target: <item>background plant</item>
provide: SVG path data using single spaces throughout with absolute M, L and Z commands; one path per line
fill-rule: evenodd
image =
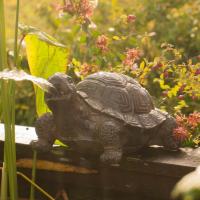
M 185 146 L 190 146 L 194 147 L 199 145 L 200 141 L 200 112 L 196 112 L 192 113 L 187 116 L 180 114 L 176 115 L 176 119 L 178 126 L 178 127 L 174 129 L 174 134 L 175 138 L 179 141 L 182 141 L 182 145 Z
M 198 0 L 183 0 L 175 1 L 149 0 L 134 1 L 126 0 L 122 1 L 118 0 L 108 1 L 103 0 L 97 1 L 78 0 L 74 1 L 64 1 L 51 2 L 44 0 L 34 5 L 34 17 L 30 15 L 25 19 L 21 13 L 21 21 L 30 23 L 34 19 L 34 23 L 51 34 L 58 39 L 60 43 L 64 44 L 68 50 L 68 55 L 65 59 L 65 68 L 70 75 L 78 82 L 86 76 L 99 70 L 112 71 L 124 73 L 137 79 L 142 85 L 148 89 L 153 97 L 157 107 L 167 111 L 172 114 L 179 113 L 183 113 L 187 114 L 200 110 L 199 104 L 200 93 L 199 89 L 200 77 L 199 36 L 200 5 Z M 34 111 L 34 95 L 33 90 L 28 84 L 24 90 L 24 94 L 21 93 L 17 103 L 17 123 L 33 125 L 35 118 Z M 28 65 L 24 48 L 22 48 L 22 58 L 20 64 L 22 68 L 28 71 L 31 63 L 29 58 L 29 67 Z M 30 1 L 30 5 L 21 5 L 26 11 L 33 7 Z M 22 97 L 28 93 L 29 99 L 27 104 L 27 98 Z M 25 35 L 22 29 L 21 42 Z M 28 49 L 31 45 L 26 44 Z M 39 21 L 35 22 L 36 17 Z

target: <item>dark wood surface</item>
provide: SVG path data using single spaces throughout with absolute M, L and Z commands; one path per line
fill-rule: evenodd
M 200 149 L 192 149 L 186 148 L 179 151 L 167 151 L 159 147 L 150 147 L 136 154 L 128 155 L 124 156 L 119 166 L 110 166 L 102 165 L 97 158 L 84 158 L 69 149 L 57 147 L 54 147 L 50 153 L 38 153 L 37 183 L 46 190 L 54 197 L 58 191 L 65 190 L 68 194 L 70 200 L 140 200 L 170 200 L 170 193 L 175 184 L 181 177 L 195 169 L 200 164 Z M 16 127 L 17 145 L 17 159 L 18 171 L 22 172 L 30 177 L 31 175 L 32 156 L 33 152 L 29 145 L 28 145 L 32 138 L 36 139 L 34 129 L 27 127 Z M 20 178 L 18 178 L 21 196 L 27 196 L 29 192 L 29 184 Z M 3 131 L 0 125 L 0 161 L 2 164 L 3 156 Z M 47 199 L 43 196 L 37 192 L 37 199 Z

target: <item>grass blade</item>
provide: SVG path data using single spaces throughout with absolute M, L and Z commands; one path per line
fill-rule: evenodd
M 32 180 L 31 178 L 32 182 L 35 182 L 36 176 L 36 167 L 37 155 L 37 151 L 34 150 L 33 153 L 33 159 L 32 174 Z M 35 198 L 34 199 L 35 195 L 35 187 L 32 183 L 31 185 L 30 198 L 30 200 L 34 200 Z
M 3 164 L 2 171 L 1 186 L 1 194 L 0 199 L 8 200 L 7 199 L 7 195 L 8 197 L 7 193 L 8 189 L 7 188 L 7 183 L 8 185 L 7 180 L 7 172 L 5 162 Z
M 15 100 L 14 96 L 15 92 L 14 86 L 14 82 L 10 81 L 1 81 L 1 98 L 2 116 L 4 124 L 5 133 L 4 154 L 4 172 L 1 183 L 2 187 L 1 194 L 6 196 L 1 199 L 6 199 L 7 197 L 7 186 L 9 183 L 9 196 L 11 200 L 16 200 L 18 199 L 17 190 L 17 184 L 16 165 L 16 161 L 15 138 L 15 131 L 14 127 L 15 119 L 14 114 L 15 110 L 14 106 Z M 4 7 L 4 1 L 0 0 L 0 68 L 1 72 L 4 68 L 7 68 L 7 63 L 6 42 L 5 24 Z M 7 175 L 8 177 L 8 182 L 7 179 Z

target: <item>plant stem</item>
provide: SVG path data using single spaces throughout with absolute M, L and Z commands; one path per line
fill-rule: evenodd
M 4 4 L 3 0 L 0 0 L 0 70 L 3 70 L 6 66 L 7 68 L 7 63 L 6 48 L 6 44 L 5 27 L 4 9 Z M 7 180 L 7 175 L 6 162 L 3 163 L 3 168 L 1 182 L 1 199 L 7 199 Z M 1 87 L 1 92 L 2 90 L 2 85 L 3 87 L 2 81 L 0 81 Z M 5 154 L 5 150 L 4 152 L 4 161 L 6 157 Z M 1 108 L 2 106 L 2 97 L 1 99 Z
M 20 172 L 17 172 L 17 174 L 23 178 L 32 185 L 34 185 L 35 189 L 36 188 L 42 193 L 49 199 L 52 200 L 56 200 L 44 190 L 39 186 L 35 183 L 30 180 L 27 176 Z
M 4 161 L 2 171 L 1 187 L 1 194 L 0 199 L 8 200 L 7 199 L 7 195 L 8 197 L 7 193 L 8 189 L 7 188 L 7 174 L 6 165 Z
M 14 82 L 12 81 L 1 81 L 1 98 L 2 102 L 1 102 L 3 122 L 4 122 L 5 137 L 4 148 L 4 172 L 1 183 L 2 187 L 1 193 L 6 196 L 2 198 L 3 200 L 7 198 L 7 184 L 9 184 L 9 195 L 11 200 L 16 200 L 18 199 L 17 190 L 17 184 L 16 165 L 16 161 L 15 138 L 15 110 L 14 106 L 15 102 L 14 93 Z M 0 0 L 0 55 L 0 70 L 2 70 L 8 66 L 7 64 L 6 43 L 5 23 L 4 8 L 4 0 Z M 8 176 L 8 180 L 7 182 L 7 178 Z
M 15 29 L 15 35 L 14 50 L 14 61 L 15 67 L 18 67 L 18 52 L 19 54 L 18 49 L 18 31 L 19 17 L 19 12 L 20 0 L 17 0 L 16 10 L 16 14 Z
M 4 161 L 6 164 L 6 166 L 8 177 L 10 199 L 12 200 L 16 200 L 18 199 L 17 194 L 17 185 L 16 166 L 16 157 L 15 144 L 14 123 L 13 125 L 14 120 L 13 115 L 14 110 L 13 101 L 14 103 L 13 96 L 13 82 L 11 81 L 4 81 L 2 84 L 2 100 L 3 114 L 5 133 L 4 151 L 5 153 Z
M 2 70 L 7 67 L 7 62 L 6 47 L 6 42 L 5 29 L 5 25 L 4 10 L 4 1 L 2 0 L 0 0 L 0 70 Z
M 36 183 L 32 182 L 33 181 L 26 176 L 26 175 L 20 172 L 17 172 L 17 175 L 21 176 L 22 178 L 32 185 L 34 185 L 35 188 L 45 195 L 48 199 L 53 200 L 55 200 L 53 197 L 44 190 L 38 185 Z M 3 170 L 2 166 L 1 168 L 0 166 L 0 170 Z M 4 198 L 3 200 L 5 200 Z
M 32 182 L 35 182 L 36 174 L 36 167 L 37 155 L 37 151 L 34 150 L 33 153 L 33 158 L 32 173 L 32 180 L 31 178 Z M 35 198 L 34 199 L 35 193 L 35 187 L 32 183 L 31 185 L 30 198 L 30 200 L 34 200 Z

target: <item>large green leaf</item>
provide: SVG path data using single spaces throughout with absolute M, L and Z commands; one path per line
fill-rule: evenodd
M 68 49 L 63 45 L 57 42 L 55 39 L 43 32 L 38 31 L 38 30 L 32 27 L 28 29 L 26 28 L 26 34 L 25 39 L 27 56 L 31 74 L 35 76 L 40 77 L 47 79 L 50 76 L 57 72 L 65 72 L 66 70 L 67 65 Z M 48 109 L 44 101 L 44 93 L 41 89 L 36 86 L 34 86 L 35 91 L 36 95 L 36 105 L 37 113 L 39 116 L 44 113 L 48 111 Z

